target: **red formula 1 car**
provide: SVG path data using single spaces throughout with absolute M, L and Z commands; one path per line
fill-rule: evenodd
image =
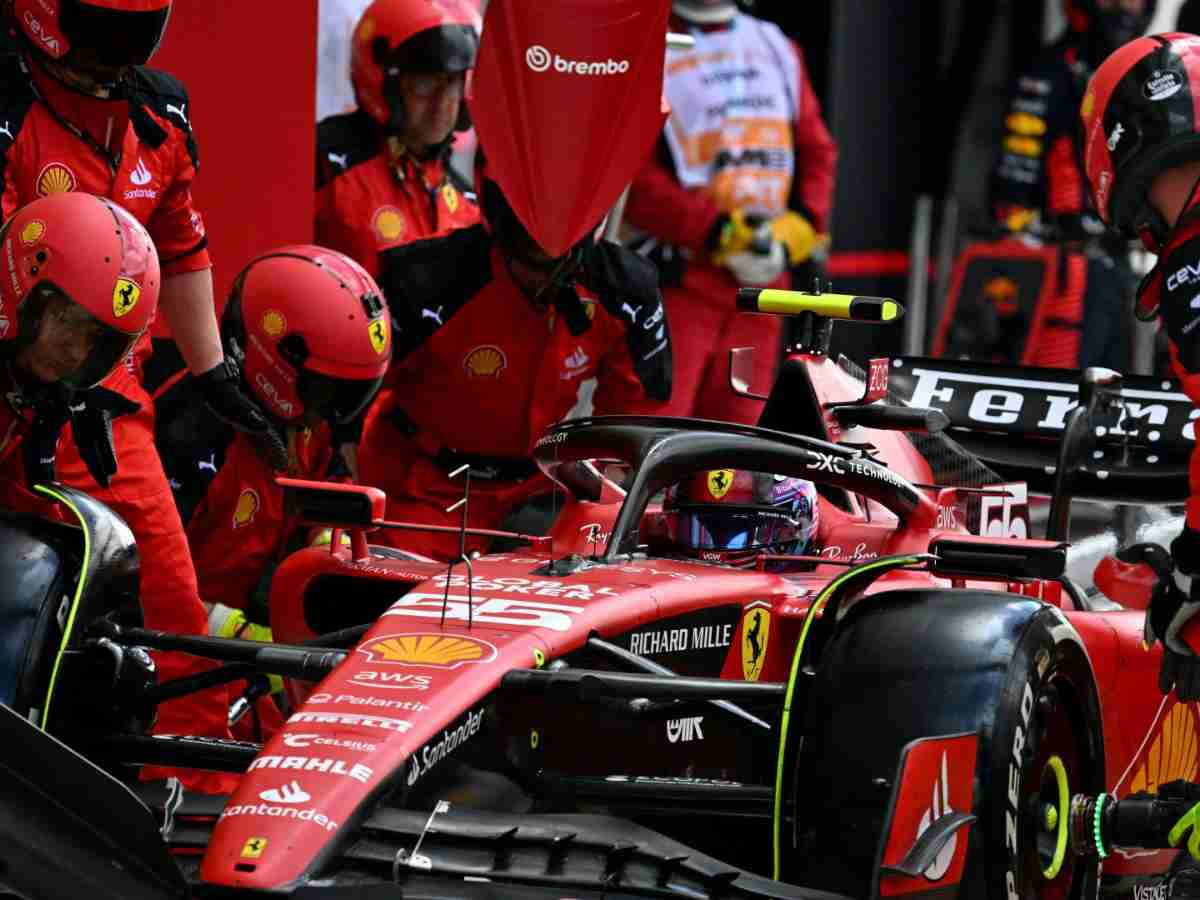
M 772 295 L 761 308 L 804 309 L 804 342 L 787 358 L 758 428 L 688 420 L 612 416 L 563 422 L 540 440 L 535 459 L 564 497 L 550 536 L 447 567 L 367 544 L 381 520 L 382 495 L 367 488 L 291 483 L 288 498 L 307 520 L 350 535 L 290 556 L 275 577 L 270 604 L 278 645 L 168 636 L 139 629 L 119 607 L 128 540 L 101 507 L 63 491 L 90 535 L 80 563 L 68 532 L 5 519 L 6 541 L 25 550 L 0 559 L 0 581 L 37 567 L 42 577 L 13 610 L 23 639 L 5 648 L 0 681 L 7 703 L 50 735 L 2 714 L 0 825 L 12 842 L 0 855 L 0 881 L 29 896 L 147 896 L 366 898 L 541 897 L 1092 897 L 1100 890 L 1165 892 L 1179 855 L 1140 831 L 1148 851 L 1092 840 L 1102 791 L 1114 803 L 1198 772 L 1197 710 L 1158 693 L 1159 650 L 1143 650 L 1140 572 L 1110 565 L 1106 585 L 1135 607 L 1126 608 L 1065 576 L 1068 494 L 1079 487 L 1127 486 L 1138 441 L 1114 376 L 1091 372 L 1076 387 L 1020 376 L 932 369 L 922 361 L 876 362 L 865 379 L 825 356 L 831 315 L 891 319 L 895 305 Z M 822 505 L 816 555 L 761 559 L 749 569 L 649 552 L 659 493 L 693 472 L 747 469 L 812 480 Z M 204 685 L 150 683 L 138 647 L 184 648 L 228 663 L 205 683 L 268 671 L 287 674 L 292 708 L 283 728 L 260 745 L 140 736 L 153 701 Z M 246 772 L 233 796 L 208 799 L 142 785 L 135 796 L 48 736 L 55 735 L 120 776 L 128 763 L 173 762 Z M 945 436 L 946 426 L 1021 471 L 1056 470 L 1048 541 L 1030 538 L 1020 491 Z M 1065 439 L 1031 430 L 1011 455 L 1014 397 L 1046 398 L 1076 390 L 1078 405 L 1062 404 Z M 64 616 L 57 615 L 72 566 L 84 570 Z M 888 396 L 891 387 L 927 395 L 924 408 Z M 1179 405 L 1162 387 L 1139 404 Z M 613 462 L 629 467 L 622 487 L 605 476 Z M 1095 443 L 1098 429 L 1120 432 L 1122 444 Z M 1159 452 L 1181 452 L 1183 436 Z

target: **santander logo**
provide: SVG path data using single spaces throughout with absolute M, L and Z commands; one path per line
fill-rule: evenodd
M 931 805 L 923 814 L 917 829 L 917 839 L 927 830 L 933 822 L 952 811 L 949 799 L 949 788 L 947 755 L 943 751 L 940 777 L 935 780 L 932 792 Z M 938 881 L 946 874 L 954 857 L 958 836 L 956 832 L 923 874 L 929 881 Z
M 567 59 L 541 45 L 532 45 L 526 49 L 525 57 L 526 63 L 531 70 L 537 73 L 547 72 L 552 67 L 556 72 L 590 76 L 602 76 L 628 73 L 630 69 L 630 60 L 583 61 Z

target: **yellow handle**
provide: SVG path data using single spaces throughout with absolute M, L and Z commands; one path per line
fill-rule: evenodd
M 895 301 L 887 298 L 828 293 L 816 294 L 775 289 L 740 288 L 737 295 L 737 306 L 741 311 L 782 315 L 797 315 L 808 311 L 828 318 L 865 322 L 890 323 L 898 320 L 904 313 L 904 308 Z

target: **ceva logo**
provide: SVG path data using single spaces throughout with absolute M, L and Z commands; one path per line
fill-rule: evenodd
M 525 58 L 530 69 L 538 73 L 547 72 L 552 66 L 556 72 L 581 75 L 600 76 L 626 73 L 631 69 L 629 60 L 582 61 L 566 59 L 540 45 L 533 45 L 526 49 Z

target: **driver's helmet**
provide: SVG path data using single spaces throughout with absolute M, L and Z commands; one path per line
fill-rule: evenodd
M 117 366 L 152 321 L 157 305 L 161 279 L 157 250 L 148 232 L 131 214 L 109 199 L 80 192 L 66 192 L 40 198 L 19 209 L 0 228 L 0 341 L 15 341 L 17 347 L 35 345 L 43 328 L 52 328 L 57 342 L 40 356 L 38 379 L 80 389 L 95 386 Z
M 802 555 L 807 553 L 816 539 L 819 517 L 818 496 L 814 484 L 807 480 L 744 470 L 718 469 L 697 473 L 668 489 L 663 501 L 662 533 L 671 551 L 701 559 L 749 566 L 760 553 Z
M 286 425 L 313 427 L 321 423 L 344 424 L 354 419 L 377 393 L 392 356 L 391 324 L 382 292 L 363 267 L 342 253 L 311 245 L 281 247 L 254 260 L 236 277 L 222 319 L 222 337 L 228 353 L 241 365 L 245 384 L 274 419 Z
M 1149 201 L 1148 192 L 1156 176 L 1167 169 L 1200 159 L 1200 119 L 1195 116 L 1193 106 L 1200 94 L 1200 37 L 1181 33 L 1170 33 L 1132 40 L 1107 58 L 1091 78 L 1080 111 L 1084 132 L 1084 162 L 1095 208 L 1106 223 L 1130 238 L 1140 237 L 1147 248 L 1157 253 L 1168 238 L 1171 226 Z
M 1069 29 L 1082 39 L 1086 56 L 1093 65 L 1097 65 L 1109 54 L 1124 44 L 1144 34 L 1153 18 L 1157 0 L 1144 0 L 1140 13 L 1131 11 L 1120 1 L 1102 5 L 1098 0 L 1064 0 L 1064 9 Z
M 146 64 L 160 46 L 170 15 L 173 0 L 12 0 L 12 12 L 15 23 L 26 43 L 38 53 L 71 67 L 87 70 L 97 65 L 113 69 Z
M 405 126 L 406 112 L 400 85 L 401 75 L 412 72 L 453 75 L 464 74 L 474 67 L 478 48 L 479 15 L 466 0 L 376 0 L 363 13 L 354 31 L 351 52 L 351 78 L 359 106 L 389 133 L 399 133 Z M 460 114 L 455 130 L 464 130 L 471 126 L 465 103 L 460 103 Z

